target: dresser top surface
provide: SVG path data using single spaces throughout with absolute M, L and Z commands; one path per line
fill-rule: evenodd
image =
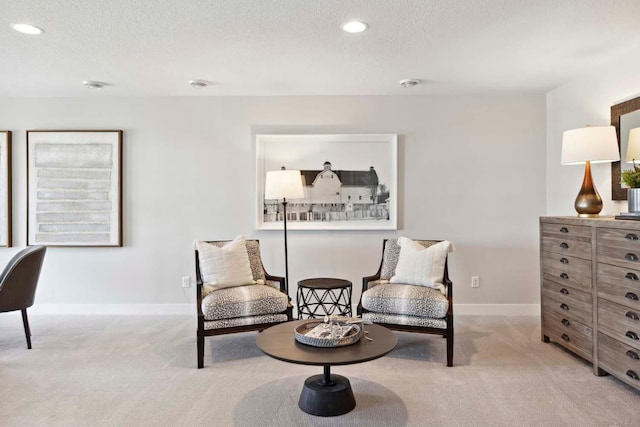
M 544 216 L 540 218 L 540 223 L 548 223 L 567 224 L 599 227 L 618 228 L 625 229 L 640 230 L 640 221 L 634 220 L 617 220 L 612 216 L 604 216 L 596 218 L 581 218 L 574 216 Z

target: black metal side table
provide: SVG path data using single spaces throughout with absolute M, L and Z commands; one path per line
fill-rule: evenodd
M 312 278 L 299 281 L 298 286 L 296 302 L 298 309 L 298 318 L 302 319 L 304 314 L 309 318 L 323 317 L 326 315 L 338 314 L 348 316 L 352 315 L 351 301 L 352 291 L 352 283 L 348 280 L 333 278 Z

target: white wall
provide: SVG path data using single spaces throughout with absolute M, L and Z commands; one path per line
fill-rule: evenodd
M 585 76 L 551 91 L 547 95 L 547 215 L 575 215 L 574 202 L 582 183 L 585 166 L 560 166 L 560 157 L 563 131 L 589 125 L 600 126 L 610 124 L 610 106 L 640 95 L 640 79 L 638 78 L 640 66 L 640 48 L 617 61 L 592 71 Z M 591 169 L 596 187 L 603 200 L 603 210 L 601 215 L 613 215 L 627 210 L 626 202 L 615 202 L 611 200 L 611 164 L 594 164 Z
M 254 230 L 255 133 L 399 133 L 399 156 L 399 232 L 289 232 L 290 282 L 313 276 L 335 276 L 353 280 L 357 299 L 362 277 L 378 270 L 382 238 L 400 236 L 452 240 L 457 249 L 450 260 L 455 302 L 465 304 L 534 304 L 539 302 L 538 216 L 545 213 L 545 107 L 542 95 L 471 96 L 321 97 L 104 98 L 101 92 L 90 98 L 64 99 L 0 99 L 0 129 L 13 130 L 14 242 L 17 248 L 0 249 L 0 262 L 5 262 L 26 242 L 25 129 L 124 129 L 124 248 L 49 248 L 35 304 L 178 304 L 194 301 L 194 288 L 183 293 L 180 277 L 194 274 L 192 243 L 194 239 L 225 239 L 241 234 L 261 239 L 266 270 L 276 275 L 284 272 L 282 232 Z M 470 275 L 481 276 L 481 288 L 470 289 Z

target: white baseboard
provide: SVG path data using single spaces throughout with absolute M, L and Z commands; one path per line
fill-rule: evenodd
M 29 314 L 62 314 L 85 315 L 191 315 L 195 316 L 195 304 L 36 304 L 28 310 Z M 454 315 L 470 315 L 485 316 L 494 315 L 499 316 L 540 315 L 540 304 L 454 304 Z
M 454 304 L 454 316 L 459 315 L 465 315 L 488 316 L 494 315 L 501 316 L 529 316 L 540 315 L 540 304 Z
M 42 314 L 97 315 L 192 315 L 196 318 L 196 313 L 195 304 L 36 304 L 28 309 L 28 313 L 36 315 Z

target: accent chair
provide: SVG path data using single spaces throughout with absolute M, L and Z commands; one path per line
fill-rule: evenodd
M 32 349 L 31 338 L 31 334 L 27 314 L 27 309 L 33 305 L 35 294 L 46 250 L 46 246 L 32 246 L 24 249 L 17 253 L 8 263 L 0 276 L 0 312 L 21 311 L 23 323 L 28 349 Z
M 444 291 L 424 286 L 390 282 L 395 273 L 401 249 L 397 240 L 385 239 L 383 243 L 383 253 L 381 262 L 378 272 L 374 275 L 363 278 L 363 286 L 361 299 L 357 307 L 357 313 L 364 319 L 397 331 L 404 331 L 439 335 L 447 339 L 447 366 L 453 366 L 454 323 L 453 319 L 452 283 L 448 276 L 447 257 L 444 262 L 444 272 L 441 283 Z M 414 240 L 420 245 L 427 248 L 440 242 L 432 240 Z
M 284 278 L 267 274 L 261 261 L 259 240 L 246 240 L 246 246 L 253 278 L 258 284 L 212 289 L 204 283 L 199 254 L 196 248 L 195 253 L 197 300 L 197 367 L 202 369 L 204 365 L 204 337 L 251 331 L 260 331 L 274 325 L 292 320 L 292 305 L 286 291 Z M 230 241 L 208 241 L 204 242 L 221 248 Z

